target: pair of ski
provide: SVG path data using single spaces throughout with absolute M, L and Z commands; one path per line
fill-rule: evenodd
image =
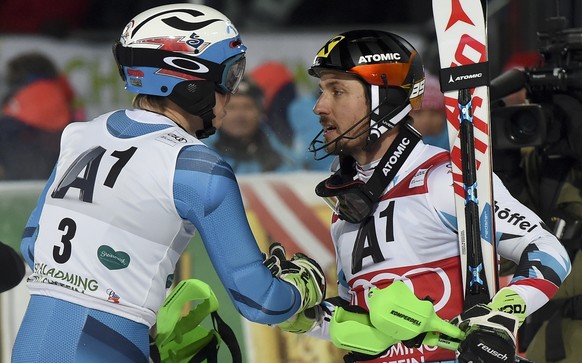
M 441 67 L 440 74 L 441 89 L 444 93 L 447 112 L 447 126 L 454 184 L 455 202 L 465 297 L 465 309 L 480 303 L 488 303 L 498 289 L 497 262 L 494 231 L 491 150 L 489 127 L 490 120 L 489 101 L 489 70 L 487 49 L 486 4 L 484 0 L 433 0 L 433 12 Z
M 455 203 L 464 290 L 464 308 L 488 303 L 498 289 L 498 259 L 496 250 L 493 208 L 492 158 L 490 133 L 489 70 L 487 48 L 487 0 L 432 0 L 433 13 L 440 60 L 440 77 L 441 89 L 444 93 L 447 111 L 447 127 L 454 185 Z M 527 362 L 526 359 L 516 356 L 515 362 Z

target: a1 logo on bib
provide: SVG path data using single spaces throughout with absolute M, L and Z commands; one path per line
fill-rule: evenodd
M 122 251 L 115 251 L 112 247 L 105 245 L 101 245 L 98 249 L 97 255 L 101 263 L 110 270 L 114 270 L 121 269 L 128 267 L 130 260 L 130 256 L 126 253 Z

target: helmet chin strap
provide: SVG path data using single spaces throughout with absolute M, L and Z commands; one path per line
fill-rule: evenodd
M 407 94 L 400 88 L 384 86 L 370 85 L 370 102 L 371 106 L 370 121 L 370 126 L 368 138 L 366 145 L 364 149 L 367 150 L 386 132 L 398 124 L 408 113 L 412 108 L 408 100 Z
M 197 81 L 188 81 L 182 82 L 176 85 L 168 97 L 171 100 L 187 112 L 193 115 L 201 117 L 203 122 L 203 130 L 197 130 L 195 135 L 198 139 L 202 139 L 214 134 L 216 129 L 212 126 L 212 121 L 215 117 L 213 110 L 216 102 L 215 95 L 215 83 L 210 81 L 199 80 Z
M 328 156 L 337 152 L 338 146 L 338 142 L 342 139 L 355 139 L 368 132 L 367 142 L 363 149 L 367 151 L 370 150 L 374 143 L 379 140 L 384 133 L 393 128 L 406 117 L 412 109 L 409 98 L 409 94 L 400 87 L 390 87 L 387 82 L 386 75 L 382 74 L 384 82 L 384 86 L 374 85 L 370 85 L 369 91 L 370 101 L 370 112 L 337 137 L 328 143 L 318 140 L 319 137 L 323 134 L 323 130 L 319 132 L 311 142 L 307 151 L 314 152 L 314 160 L 321 160 Z M 354 136 L 349 137 L 345 136 L 354 129 L 368 118 L 369 118 L 370 127 Z M 327 153 L 322 157 L 317 158 L 317 152 L 325 148 L 335 142 L 334 151 Z M 322 146 L 316 147 L 317 144 Z
M 196 133 L 196 137 L 199 139 L 203 139 L 208 137 L 212 135 L 216 132 L 216 128 L 213 126 L 212 121 L 215 117 L 215 116 L 212 111 L 213 110 L 211 110 L 202 115 L 201 116 L 203 123 L 203 129 L 201 130 L 197 130 Z
M 324 130 L 321 130 L 312 140 L 308 147 L 308 151 L 314 153 L 314 160 L 321 160 L 337 152 L 339 141 L 343 139 L 355 139 L 361 136 L 365 133 L 371 134 L 373 132 L 378 135 L 371 143 L 368 135 L 368 141 L 364 147 L 364 150 L 368 150 L 375 141 L 383 134 L 405 118 L 408 113 L 411 109 L 411 104 L 407 102 L 397 107 L 392 106 L 390 111 L 385 114 L 376 121 L 370 121 L 371 126 L 353 136 L 347 136 L 347 134 L 364 122 L 369 118 L 371 119 L 375 115 L 379 115 L 378 109 L 390 100 L 385 99 L 367 114 L 355 123 L 349 128 L 331 141 L 327 142 L 320 140 Z M 336 144 L 334 150 L 320 157 L 317 156 L 317 153 L 332 144 Z

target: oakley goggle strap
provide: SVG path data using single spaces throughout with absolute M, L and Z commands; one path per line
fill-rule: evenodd
M 197 57 L 190 56 L 186 54 L 156 49 L 123 47 L 120 42 L 116 42 L 113 47 L 113 52 L 116 60 L 119 66 L 132 67 L 150 67 L 170 70 L 186 74 L 217 83 L 221 83 L 225 66 L 223 64 L 219 64 Z

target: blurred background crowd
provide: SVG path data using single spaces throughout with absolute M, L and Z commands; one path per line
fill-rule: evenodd
M 421 52 L 428 75 L 424 112 L 418 112 L 417 126 L 431 143 L 447 147 L 444 126 L 444 106 L 436 77 L 439 66 L 432 20 L 431 0 L 417 0 L 403 4 L 397 0 L 375 0 L 320 2 L 296 0 L 210 0 L 197 2 L 211 6 L 227 14 L 240 31 L 249 48 L 247 74 L 239 96 L 232 99 L 224 129 L 208 141 L 223 154 L 238 173 L 251 173 L 302 170 L 327 170 L 331 160 L 316 161 L 306 148 L 319 131 L 317 118 L 312 111 L 318 92 L 316 83 L 305 74 L 312 56 L 323 39 L 338 32 L 360 27 L 379 28 L 405 34 Z M 129 97 L 119 96 L 120 81 L 109 75 L 99 76 L 104 62 L 110 62 L 109 46 L 119 37 L 120 31 L 132 16 L 148 8 L 173 2 L 157 0 L 57 0 L 49 2 L 38 0 L 3 0 L 0 4 L 0 46 L 2 113 L 0 121 L 0 180 L 46 179 L 57 157 L 60 132 L 68 122 L 88 120 L 100 113 L 103 95 L 94 93 L 108 82 L 117 98 L 113 105 L 122 107 L 129 103 Z M 489 5 L 489 54 L 491 75 L 495 76 L 508 69 L 508 64 L 518 56 L 518 66 L 533 65 L 532 61 L 524 62 L 520 55 L 536 53 L 538 46 L 537 32 L 549 16 L 565 16 L 569 27 L 582 26 L 582 7 L 573 0 L 552 1 L 540 0 L 490 0 Z M 91 66 L 83 65 L 82 57 L 92 58 L 85 53 L 93 51 L 99 62 Z M 302 48 L 296 51 L 306 55 L 301 59 L 289 57 L 290 48 Z M 84 75 L 79 71 L 84 66 Z

